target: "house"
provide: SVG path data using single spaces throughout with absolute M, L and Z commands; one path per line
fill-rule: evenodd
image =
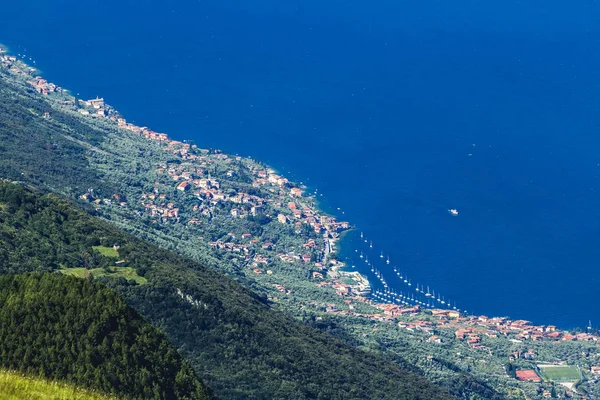
M 301 197 L 302 195 L 302 190 L 299 188 L 292 188 L 290 191 L 290 195 L 293 197 Z
M 283 214 L 279 214 L 277 218 L 279 222 L 283 224 L 287 224 L 288 220 L 286 216 Z
M 179 183 L 176 188 L 181 191 L 184 192 L 190 189 L 190 185 L 189 182 L 185 181 L 180 183 Z
M 555 339 L 559 338 L 562 334 L 562 333 L 558 331 L 554 331 L 556 332 L 553 332 L 549 334 L 547 334 L 547 337 Z
M 595 375 L 600 375 L 600 366 L 592 366 L 590 369 L 591 373 Z
M 100 109 L 100 108 L 104 107 L 104 100 L 105 99 L 96 97 L 98 98 L 86 101 L 86 105 L 89 107 L 92 107 L 96 109 Z

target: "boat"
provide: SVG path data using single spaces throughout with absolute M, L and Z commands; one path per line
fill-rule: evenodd
M 390 260 L 389 255 L 388 255 L 386 263 L 387 264 L 389 265 L 390 264 Z
M 380 258 L 382 258 L 383 260 L 384 256 L 383 251 L 382 253 L 381 251 Z
M 373 244 L 371 240 L 369 248 L 370 246 L 371 250 L 373 248 Z
M 459 214 L 458 210 L 456 209 L 449 209 L 448 211 L 451 215 L 456 216 L 460 215 Z
M 365 238 L 364 237 L 364 235 L 362 231 L 360 234 L 361 239 Z
M 425 295 L 426 297 L 430 297 L 431 295 L 429 290 L 429 286 L 428 285 L 427 293 Z

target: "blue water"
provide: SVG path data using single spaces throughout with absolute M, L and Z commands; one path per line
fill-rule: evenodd
M 0 42 L 34 57 L 45 76 L 85 97 L 103 96 L 132 120 L 179 138 L 194 138 L 198 144 L 261 159 L 322 192 L 324 206 L 358 226 L 373 240 L 377 256 L 383 249 L 414 282 L 428 284 L 470 312 L 527 319 L 538 323 L 572 327 L 600 320 L 597 286 L 600 282 L 600 110 L 600 5 L 592 0 L 566 4 L 557 0 L 487 2 L 467 0 L 458 3 L 441 0 L 360 2 L 356 0 L 252 1 L 157 1 L 109 0 L 89 2 L 59 0 L 4 3 L 0 17 Z M 357 244 L 356 233 L 342 247 L 350 255 Z M 460 215 L 452 218 L 448 208 L 458 208 Z M 388 281 L 394 282 L 387 266 Z

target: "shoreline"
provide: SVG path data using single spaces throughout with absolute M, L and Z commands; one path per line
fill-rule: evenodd
M 169 139 L 166 134 L 159 134 L 146 128 L 126 123 L 124 119 L 115 117 L 120 114 L 115 110 L 115 116 L 109 118 L 120 128 L 137 134 L 151 140 L 159 140 L 168 144 L 177 144 L 168 148 L 183 156 L 188 153 L 184 150 L 194 146 L 183 144 L 182 148 L 177 147 L 181 142 Z M 19 70 L 19 65 L 12 69 L 12 65 L 8 66 L 9 72 L 13 72 L 17 76 L 33 78 L 33 75 L 40 71 L 36 68 L 32 68 L 20 59 L 14 60 L 15 56 L 6 56 L 10 53 L 5 46 L 0 45 L 1 50 L 0 53 L 4 58 L 9 57 L 9 63 L 22 63 L 25 67 L 25 71 Z M 45 80 L 36 78 L 34 81 L 26 81 L 31 85 L 40 93 L 44 95 L 57 92 L 61 93 L 67 96 L 72 97 L 68 91 L 56 85 L 51 84 Z M 349 232 L 357 228 L 347 226 L 336 236 L 330 238 L 325 241 L 324 260 L 330 253 L 336 253 L 337 247 Z M 336 259 L 334 265 L 331 266 L 331 270 L 336 274 L 343 272 L 355 272 L 368 282 L 370 287 L 373 287 L 372 283 L 366 275 L 356 271 L 343 271 L 347 267 L 346 262 Z M 310 208 L 314 211 L 316 215 L 333 215 L 319 208 L 319 199 L 315 196 L 302 197 L 309 200 L 313 203 Z M 252 158 L 252 160 L 261 164 L 268 170 L 273 172 L 268 175 L 269 179 L 273 176 L 277 176 L 275 169 L 263 163 Z M 378 303 L 376 300 L 368 299 L 369 303 L 383 306 L 387 303 Z M 79 112 L 81 118 L 89 118 L 90 113 L 84 114 L 80 108 Z M 86 102 L 91 104 L 95 101 L 102 101 L 102 110 L 105 104 L 102 98 Z M 471 316 L 471 318 L 488 320 L 488 317 L 478 316 Z M 299 187 L 286 179 L 284 180 L 292 186 Z M 336 223 L 335 214 L 331 217 Z M 95 104 L 87 108 L 96 108 Z M 111 110 L 110 106 L 106 105 L 107 110 Z M 309 188 L 305 184 L 303 188 Z M 217 150 L 214 150 L 219 153 L 224 154 Z M 16 72 L 12 71 L 16 68 Z M 326 247 L 330 247 L 328 251 Z

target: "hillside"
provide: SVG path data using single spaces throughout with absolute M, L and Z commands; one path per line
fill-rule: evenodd
M 113 291 L 85 280 L 51 274 L 25 274 L 0 276 L 0 360 L 0 368 L 19 371 L 46 379 L 69 382 L 74 385 L 125 398 L 164 399 L 168 398 L 191 399 L 211 399 L 209 391 L 195 375 L 192 369 L 170 345 L 162 333 L 148 324 Z
M 87 242 L 85 233 L 77 239 L 88 247 L 62 246 L 52 263 L 22 256 L 17 245 L 6 253 L 23 261 L 29 270 L 59 270 L 75 276 L 89 275 L 119 290 L 138 311 L 162 328 L 201 375 L 221 396 L 240 397 L 262 393 L 315 393 L 302 391 L 297 382 L 313 382 L 325 393 L 334 378 L 296 378 L 318 370 L 310 368 L 311 354 L 305 366 L 296 360 L 289 343 L 301 348 L 306 341 L 287 338 L 289 319 L 302 321 L 302 336 L 307 324 L 335 336 L 343 343 L 367 351 L 379 363 L 384 359 L 424 376 L 460 398 L 540 398 L 554 387 L 551 378 L 535 382 L 520 381 L 506 371 L 537 369 L 538 363 L 580 365 L 584 378 L 569 396 L 600 396 L 600 385 L 591 368 L 600 364 L 596 336 L 581 332 L 556 332 L 503 318 L 449 315 L 448 310 L 421 310 L 413 304 L 397 306 L 384 299 L 363 296 L 365 285 L 357 276 L 341 271 L 335 252 L 336 242 L 349 225 L 321 212 L 305 189 L 257 161 L 170 139 L 167 135 L 130 123 L 102 99 L 82 101 L 38 77 L 17 59 L 0 68 L 0 175 L 71 197 L 88 212 L 136 236 L 184 256 L 153 267 L 107 256 L 109 249 L 118 242 L 110 238 Z M 369 384 L 360 384 L 364 394 L 395 393 L 383 389 L 373 392 Z M 214 321 L 204 315 L 211 301 L 216 302 Z M 265 315 L 277 315 L 277 325 L 261 324 Z M 254 362 L 257 353 L 270 368 L 257 367 Z M 353 366 L 354 381 L 368 379 Z M 185 317 L 171 315 L 171 307 L 185 310 Z M 252 292 L 223 279 L 222 272 Z M 153 307 L 158 301 L 170 304 L 168 309 Z M 281 385 L 280 372 L 285 370 L 287 385 Z M 132 250 L 122 245 L 118 256 Z M 568 395 L 567 390 L 558 388 L 559 395 Z M 62 216 L 55 221 L 62 231 Z M 225 359 L 220 356 L 222 348 L 227 348 Z M 18 264 L 11 264 L 10 269 L 23 269 Z M 241 293 L 223 295 L 222 290 Z M 233 333 L 223 327 L 235 326 Z M 240 320 L 229 309 L 243 316 Z
M 73 268 L 106 269 L 121 260 L 148 281 L 141 285 L 114 272 L 94 279 L 113 288 L 147 319 L 162 329 L 219 397 L 228 398 L 393 398 L 405 399 L 446 398 L 441 392 L 419 376 L 383 359 L 347 346 L 329 336 L 286 318 L 280 313 L 272 310 L 259 298 L 233 281 L 182 257 L 137 239 L 98 219 L 89 216 L 64 200 L 52 195 L 40 196 L 13 184 L 1 183 L 0 188 L 0 263 L 3 273 L 35 271 L 51 272 L 68 271 Z M 45 299 L 39 299 L 41 305 L 28 303 L 33 309 L 23 315 L 27 318 L 39 315 Z M 15 352 L 15 358 L 3 358 L 4 367 L 23 369 L 18 364 L 20 359 Z M 65 324 L 64 338 L 73 337 L 69 332 L 77 332 L 76 323 Z M 47 301 L 63 299 L 63 290 L 48 288 L 47 292 L 56 294 Z M 80 281 L 81 290 L 92 287 L 87 281 L 69 277 L 66 282 Z M 20 331 L 10 329 L 1 331 L 6 335 L 16 335 Z M 95 318 L 97 313 L 82 313 L 89 318 Z M 113 253 L 105 249 L 117 251 L 118 259 L 112 257 Z M 7 284 L 16 278 L 3 278 Z M 31 371 L 38 371 L 35 363 Z M 13 308 L 2 311 L 11 313 Z
M 111 397 L 101 394 L 77 388 L 71 385 L 28 376 L 18 373 L 0 370 L 0 400 L 20 400 L 24 399 L 35 400 L 87 400 L 116 399 L 116 397 Z

